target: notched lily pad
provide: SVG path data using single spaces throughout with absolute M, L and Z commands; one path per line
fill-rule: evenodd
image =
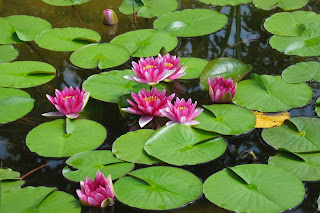
M 67 6 L 78 5 L 83 4 L 89 1 L 90 0 L 42 0 L 44 3 L 55 6 Z
M 250 3 L 253 1 L 251 0 L 199 0 L 199 1 L 204 3 L 213 5 L 218 6 L 225 6 L 229 5 L 234 6 L 241 4 L 245 4 Z
M 185 72 L 186 74 L 178 79 L 192 79 L 199 78 L 203 69 L 209 62 L 206 60 L 198 58 L 188 57 L 183 57 L 181 58 L 180 59 L 180 66 L 183 62 L 185 68 L 186 66 L 187 68 L 187 70 Z
M 274 8 L 274 7 L 278 7 L 281 8 L 286 11 L 291 10 L 295 10 L 305 6 L 308 2 L 308 0 L 253 0 L 254 5 L 258 8 L 261 9 L 266 10 L 270 10 Z
M 281 126 L 286 119 L 287 121 L 290 117 L 290 113 L 286 111 L 278 113 L 264 113 L 256 111 L 252 112 L 255 114 L 256 118 L 256 128 L 270 128 L 276 126 Z
M 62 173 L 64 177 L 70 180 L 78 182 L 82 180 L 85 181 L 86 177 L 94 179 L 98 170 L 106 176 L 111 175 L 113 180 L 117 179 L 122 176 L 123 176 L 129 172 L 134 168 L 134 164 L 132 163 L 125 162 L 116 158 L 111 151 L 105 150 L 98 150 L 94 151 L 89 151 L 76 154 L 69 158 L 66 162 L 67 166 L 63 169 Z
M 12 170 L 11 168 L 3 169 L 1 167 L 0 172 L 0 181 L 7 180 L 19 180 L 20 178 L 20 173 Z
M 0 64 L 3 63 L 7 63 L 14 60 L 18 57 L 19 52 L 11 45 L 0 45 Z
M 282 78 L 289 83 L 302 83 L 308 81 L 316 81 L 320 82 L 320 63 L 315 61 L 310 61 L 306 62 L 301 62 L 290 66 L 282 72 Z

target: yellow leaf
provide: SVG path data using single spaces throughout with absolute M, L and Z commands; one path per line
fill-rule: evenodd
M 290 113 L 286 111 L 278 113 L 264 113 L 256 111 L 253 111 L 253 112 L 256 116 L 256 128 L 269 128 L 282 125 L 284 121 L 290 118 Z

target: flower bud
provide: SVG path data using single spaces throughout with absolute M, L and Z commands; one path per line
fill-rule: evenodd
M 107 25 L 114 25 L 118 23 L 118 19 L 116 13 L 111 9 L 107 9 L 103 11 L 103 14 L 102 19 L 104 24 Z

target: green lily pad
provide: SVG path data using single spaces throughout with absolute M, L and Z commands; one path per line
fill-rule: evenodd
M 305 57 L 314 56 L 320 56 L 320 24 L 318 23 L 311 23 L 313 24 L 309 24 L 305 25 L 305 29 L 301 35 L 296 37 L 292 37 L 272 36 L 269 42 L 272 47 L 273 48 L 287 55 L 296 55 Z
M 184 63 L 184 67 L 187 67 L 187 69 L 185 72 L 186 74 L 178 79 L 192 79 L 199 78 L 201 73 L 204 68 L 208 63 L 208 61 L 203 59 L 190 57 L 183 57 L 181 58 L 180 59 L 180 66 L 183 62 Z
M 289 83 L 302 83 L 308 81 L 316 81 L 320 82 L 320 63 L 315 61 L 310 61 L 306 62 L 301 62 L 294 65 L 292 65 L 286 69 L 282 72 L 282 78 Z
M 189 172 L 179 168 L 160 166 L 155 167 L 150 167 L 136 170 L 128 174 L 129 176 L 120 178 L 114 185 L 115 191 L 115 195 L 118 200 L 130 206 L 142 209 L 155 210 L 164 210 L 178 208 L 198 198 L 202 192 L 202 183 L 196 176 Z
M 160 161 L 147 154 L 143 148 L 147 140 L 153 135 L 155 131 L 154 130 L 146 129 L 142 129 L 133 132 L 129 132 L 119 137 L 113 144 L 112 151 L 116 156 L 119 159 L 134 163 L 151 165 L 158 162 Z
M 279 152 L 276 156 L 270 157 L 268 161 L 268 164 L 285 169 L 292 173 L 298 177 L 303 181 L 316 181 L 320 180 L 320 153 L 301 153 L 301 154 L 286 152 Z
M 163 15 L 154 21 L 154 28 L 160 30 L 165 30 L 174 34 L 179 37 L 187 37 L 200 36 L 213 33 L 220 30 L 227 24 L 228 20 L 227 16 L 216 11 L 209 9 L 185 9 L 187 10 L 178 11 L 170 13 Z
M 266 10 L 270 10 L 274 8 L 274 7 L 278 7 L 281 8 L 286 11 L 291 10 L 295 10 L 305 6 L 308 2 L 308 0 L 253 0 L 254 5 L 258 8 L 261 9 Z
M 184 165 L 193 165 L 210 161 L 215 159 L 222 155 L 226 151 L 227 146 L 223 138 L 216 138 L 218 135 L 212 132 L 208 132 L 201 130 L 195 129 L 189 126 L 180 124 L 175 124 L 160 128 L 154 133 L 146 143 L 144 148 L 146 152 L 150 155 L 170 164 L 181 166 Z
M 0 169 L 0 181 L 7 180 L 19 180 L 20 178 L 20 173 L 12 170 L 11 168 L 6 168 L 8 169 Z
M 289 120 L 293 124 L 275 127 L 263 130 L 262 136 L 265 142 L 277 149 L 285 149 L 291 152 L 303 152 L 320 151 L 320 134 L 319 130 L 320 126 L 320 118 L 304 117 L 296 117 Z
M 225 6 L 230 5 L 235 6 L 241 4 L 245 4 L 250 3 L 253 1 L 251 0 L 199 0 L 199 1 L 204 3 L 213 5 L 218 6 Z
M 24 181 L 23 181 L 17 180 L 19 181 L 4 181 L 0 183 L 1 193 L 7 192 L 13 190 L 17 190 L 21 189 L 21 187 L 24 183 Z
M 317 113 L 318 117 L 320 117 L 320 99 L 319 97 L 316 101 L 315 106 L 314 104 L 315 108 L 315 112 Z
M 118 66 L 126 62 L 130 58 L 130 54 L 127 49 L 119 45 L 115 44 L 105 43 L 100 44 L 90 44 L 82 47 L 73 52 L 70 58 L 71 63 L 77 66 L 82 68 L 89 69 L 98 67 L 100 69 L 104 69 L 112 67 Z
M 204 193 L 207 199 L 213 203 L 223 208 L 237 212 L 257 212 L 261 213 L 280 212 L 296 206 L 303 201 L 305 193 L 304 185 L 297 177 L 284 169 L 262 164 L 249 164 L 245 165 L 241 165 L 225 169 L 210 176 L 204 183 Z
M 50 81 L 54 78 L 56 73 L 56 69 L 51 65 L 43 62 L 31 61 L 18 61 L 10 63 L 0 64 L 0 86 L 4 87 L 25 88 L 32 87 L 44 84 Z
M 319 196 L 318 200 L 317 204 L 318 202 L 318 211 L 320 211 L 320 196 Z
M 86 91 L 90 91 L 90 96 L 96 99 L 107 102 L 117 103 L 120 96 L 133 92 L 138 93 L 143 87 L 147 87 L 146 85 L 138 83 L 128 80 L 123 77 L 126 75 L 134 75 L 134 72 L 131 70 L 123 70 L 119 71 L 115 70 L 116 71 L 111 71 L 105 72 L 95 75 L 90 76 L 85 82 L 84 80 L 83 86 Z
M 167 51 L 171 51 L 176 47 L 178 43 L 178 39 L 172 34 L 168 32 L 160 30 L 146 29 L 138 30 L 128 32 L 120 35 L 114 38 L 111 43 L 120 45 L 127 48 L 133 57 L 142 57 L 153 56 L 158 55 L 162 47 L 165 47 Z
M 33 41 L 38 34 L 45 30 L 50 29 L 52 28 L 51 24 L 47 21 L 43 19 L 36 17 L 24 15 L 14 15 L 4 18 L 0 18 L 0 28 L 5 30 L 1 31 L 0 39 L 0 43 L 2 44 L 19 43 L 25 41 Z
M 11 45 L 0 45 L 0 65 L 1 63 L 5 63 L 15 60 L 18 56 L 19 52 Z
M 59 119 L 44 123 L 36 127 L 28 133 L 26 139 L 26 143 L 30 150 L 42 156 L 51 157 L 67 157 L 75 154 L 81 152 L 91 150 L 96 148 L 103 143 L 107 135 L 105 128 L 101 125 L 93 121 L 82 119 L 76 119 L 72 120 L 68 119 Z
M 266 19 L 265 23 L 264 24 L 264 28 L 271 33 L 280 36 L 299 36 L 303 30 L 303 27 L 300 25 L 305 25 L 311 23 L 320 23 L 320 15 L 314 12 L 310 11 L 296 11 L 294 12 L 285 12 L 277 13 Z
M 79 5 L 87 2 L 90 0 L 42 0 L 44 3 L 55 6 L 66 6 Z
M 220 134 L 227 135 L 235 135 L 244 133 L 249 131 L 255 128 L 256 121 L 256 117 L 251 110 L 234 105 L 226 104 L 215 104 L 213 105 L 205 105 L 203 106 L 206 110 L 201 113 L 195 120 L 200 121 L 200 124 L 194 127 L 197 128 L 212 132 L 216 132 Z
M 76 154 L 69 158 L 66 162 L 66 164 L 78 170 L 72 170 L 68 167 L 65 167 L 62 172 L 63 176 L 68 179 L 74 181 L 78 182 L 82 180 L 84 181 L 87 177 L 94 179 L 98 170 L 106 176 L 110 174 L 113 180 L 123 176 L 130 172 L 134 167 L 134 163 L 128 163 L 118 159 L 113 155 L 111 151 L 107 150 L 98 150 L 94 151 L 89 151 Z
M 178 4 L 177 0 L 142 0 L 143 4 L 139 4 L 135 3 L 134 2 L 135 12 L 137 12 L 137 16 L 140 17 L 151 18 L 156 16 L 160 16 L 167 13 L 171 12 L 177 9 L 178 8 Z M 132 14 L 133 12 L 132 4 L 132 0 L 124 0 L 119 9 L 120 11 L 121 12 L 127 15 Z
M 55 188 L 49 187 L 26 187 L 19 190 L 14 190 L 8 191 L 2 194 L 1 198 L 2 200 L 0 210 L 2 212 L 26 212 L 45 213 L 62 212 L 79 213 L 81 212 L 81 208 L 80 204 L 73 196 L 66 193 L 65 192 L 55 191 L 54 192 Z M 16 204 L 19 203 L 19 205 Z
M 275 112 L 287 110 L 293 108 L 302 106 L 307 104 L 312 98 L 312 90 L 308 85 L 303 83 L 299 84 L 290 84 L 286 82 L 279 76 L 259 75 L 254 74 L 252 79 L 242 81 L 238 83 L 236 93 L 233 99 L 233 102 L 238 105 L 243 106 L 247 108 L 257 110 L 263 112 Z
M 34 99 L 31 98 L 29 94 L 23 91 L 17 89 L 7 88 L 0 88 L 0 124 L 3 124 L 14 121 L 22 117 L 28 113 L 33 109 L 34 105 Z
M 90 29 L 82 28 L 69 27 L 67 28 L 56 28 L 44 31 L 36 37 L 35 42 L 42 48 L 51 50 L 56 51 L 73 51 L 79 48 L 88 44 L 99 42 L 101 39 L 100 35 L 96 32 Z
M 246 64 L 239 60 L 231 58 L 218 58 L 209 62 L 205 68 L 203 70 L 200 76 L 200 84 L 203 89 L 206 90 L 208 89 L 208 80 L 209 76 L 213 80 L 216 76 L 227 78 L 226 79 L 231 77 L 234 82 L 238 82 L 239 81 L 249 73 L 252 68 L 251 64 Z

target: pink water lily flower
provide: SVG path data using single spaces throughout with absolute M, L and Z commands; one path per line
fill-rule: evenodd
M 104 24 L 107 25 L 113 25 L 118 24 L 118 19 L 116 13 L 111 9 L 107 9 L 103 11 L 102 19 Z
M 158 58 L 148 57 L 146 58 L 139 58 L 141 59 L 137 62 L 139 63 L 133 62 L 132 61 L 132 66 L 133 66 L 132 70 L 135 72 L 136 76 L 133 76 L 129 75 L 123 77 L 125 78 L 139 83 L 143 83 L 148 84 L 152 86 L 157 84 L 161 81 L 162 81 L 175 72 L 175 70 L 167 70 L 164 63 Z
M 168 71 L 174 71 L 171 75 L 166 78 L 165 81 L 170 81 L 181 77 L 186 74 L 185 72 L 187 68 L 182 66 L 185 64 L 183 64 L 180 66 L 179 67 L 180 61 L 180 57 L 172 56 L 168 53 L 167 54 L 163 56 L 160 54 L 159 53 L 158 58 L 164 63 L 165 67 Z
M 176 123 L 180 123 L 186 125 L 195 125 L 199 124 L 199 122 L 194 120 L 193 119 L 197 117 L 203 110 L 204 109 L 196 109 L 197 102 L 196 100 L 194 104 L 192 104 L 192 100 L 190 97 L 187 102 L 182 98 L 183 99 L 176 98 L 176 100 L 173 105 L 172 103 L 168 101 L 168 107 L 164 109 L 161 109 L 160 112 L 165 116 L 171 120 L 171 121 L 167 122 L 167 126 L 168 125 Z
M 121 109 L 123 110 L 130 113 L 136 114 L 141 116 L 139 120 L 139 124 L 141 128 L 145 126 L 148 123 L 156 116 L 158 116 L 163 117 L 162 112 L 161 114 L 160 110 L 165 108 L 168 106 L 168 102 L 169 102 L 174 98 L 175 94 L 171 94 L 170 96 L 166 97 L 166 90 L 162 90 L 160 94 L 156 88 L 152 88 L 149 92 L 147 91 L 143 88 L 138 94 L 132 93 L 131 94 L 132 97 L 135 102 L 135 103 L 132 101 L 128 99 L 127 102 L 133 106 L 131 107 Z
M 55 91 L 56 98 L 55 96 L 54 98 L 48 94 L 46 95 L 48 99 L 56 108 L 59 112 L 52 112 L 41 114 L 44 116 L 49 116 L 47 117 L 56 116 L 62 116 L 66 115 L 67 118 L 73 119 L 77 118 L 79 115 L 78 113 L 83 110 L 87 103 L 90 95 L 90 93 L 85 91 L 84 89 L 80 90 L 77 86 L 75 90 L 71 87 L 69 88 L 65 87 L 61 92 L 57 88 Z
M 230 102 L 233 98 L 236 92 L 237 83 L 234 84 L 232 78 L 224 79 L 224 77 L 215 77 L 214 81 L 213 82 L 209 76 L 208 81 L 208 85 L 209 95 L 212 102 L 217 103 L 225 103 Z
M 98 170 L 95 177 L 94 181 L 92 180 L 88 177 L 86 177 L 86 181 L 80 181 L 81 190 L 77 188 L 76 192 L 79 198 L 81 203 L 86 206 L 100 207 L 103 208 L 112 205 L 114 202 L 114 190 L 112 180 L 110 174 L 106 179 L 105 177 L 103 173 L 102 173 Z

